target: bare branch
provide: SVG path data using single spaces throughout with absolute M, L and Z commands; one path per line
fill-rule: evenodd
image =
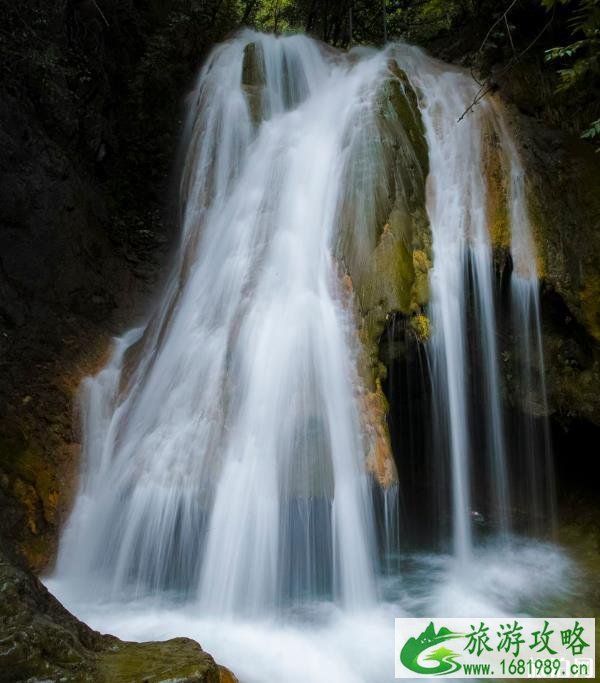
M 555 6 L 548 21 L 534 38 L 520 53 L 516 53 L 510 32 L 509 33 L 511 44 L 513 47 L 513 56 L 506 65 L 493 75 L 497 77 L 506 73 L 534 46 L 550 26 L 554 20 L 555 12 Z M 494 91 L 498 87 L 490 75 L 481 83 L 475 77 L 471 68 L 471 75 L 475 81 L 480 87 L 471 103 L 457 120 L 457 123 L 463 120 L 466 115 L 473 110 L 476 105 L 490 92 Z M 502 18 L 495 22 L 488 32 L 479 51 L 483 48 L 493 28 Z M 507 9 L 503 16 L 503 18 L 516 2 L 515 0 Z
M 481 52 L 493 30 L 502 20 L 506 19 L 507 15 L 515 4 L 516 4 L 517 0 L 513 0 L 504 12 L 492 25 L 488 31 L 478 51 Z
M 93 3 L 97 10 L 107 27 L 109 26 L 109 23 L 101 9 L 96 0 L 93 0 Z
M 507 31 L 511 46 L 513 54 L 513 56 L 516 56 L 516 51 L 512 36 L 512 35 L 508 21 L 506 14 L 505 14 L 504 18 Z

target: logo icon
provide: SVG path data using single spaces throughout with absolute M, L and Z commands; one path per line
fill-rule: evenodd
M 404 666 L 415 673 L 435 676 L 451 674 L 461 669 L 461 664 L 455 661 L 460 655 L 441 644 L 452 639 L 464 637 L 465 634 L 454 632 L 443 626 L 436 632 L 433 622 L 430 622 L 424 631 L 416 638 L 412 637 L 407 640 L 400 653 L 400 660 Z M 420 663 L 419 659 L 438 663 L 430 666 L 424 666 Z M 428 650 L 433 650 L 422 657 L 420 656 Z
M 436 678 L 487 679 L 565 678 L 594 678 L 595 644 L 595 622 L 593 618 L 555 617 L 481 617 L 459 618 L 447 617 L 404 617 L 395 619 L 394 652 L 394 669 L 396 679 Z

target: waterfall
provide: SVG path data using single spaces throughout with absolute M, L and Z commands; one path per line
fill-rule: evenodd
M 511 237 L 510 249 L 513 263 L 513 271 L 511 277 L 511 299 L 513 332 L 515 339 L 514 347 L 521 352 L 517 370 L 521 376 L 522 402 L 531 407 L 531 412 L 520 416 L 517 426 L 517 444 L 519 448 L 520 459 L 525 465 L 520 476 L 525 485 L 521 493 L 521 497 L 530 513 L 529 525 L 531 530 L 537 533 L 548 531 L 554 532 L 556 521 L 556 507 L 554 483 L 554 472 L 548 416 L 548 409 L 541 321 L 539 284 L 536 262 L 537 258 L 533 235 L 533 230 L 527 205 L 525 175 L 519 152 L 504 117 L 500 114 L 498 122 L 505 144 L 505 151 L 509 168 L 509 186 Z
M 473 85 L 460 73 L 450 71 L 439 74 L 422 68 L 429 63 L 415 52 L 413 58 L 415 63 L 410 75 L 421 89 L 424 102 L 423 110 L 430 151 L 431 167 L 428 189 L 428 211 L 432 228 L 434 256 L 434 269 L 431 276 L 432 301 L 430 313 L 433 329 L 430 352 L 433 375 L 433 392 L 435 399 L 436 432 L 442 436 L 436 447 L 446 446 L 449 452 L 452 489 L 452 535 L 456 554 L 463 559 L 469 554 L 472 542 L 469 516 L 471 508 L 469 469 L 470 452 L 468 414 L 467 410 L 466 285 L 465 279 L 468 239 L 472 240 L 474 250 L 481 247 L 484 195 L 479 167 L 480 162 L 479 135 L 475 123 L 470 119 L 460 128 L 456 123 L 472 95 Z
M 141 340 L 129 336 L 120 341 L 111 367 L 86 384 L 85 472 L 80 493 L 61 545 L 57 571 L 107 579 L 112 594 L 173 589 L 197 596 L 203 609 L 217 613 L 270 611 L 286 601 L 329 594 L 349 607 L 373 601 L 375 563 L 373 516 L 360 415 L 361 384 L 357 372 L 355 324 L 333 256 L 336 240 L 336 219 L 346 164 L 344 154 L 349 128 L 374 93 L 386 63 L 379 54 L 352 67 L 329 61 L 315 42 L 300 36 L 282 40 L 249 32 L 216 49 L 203 69 L 193 96 L 188 133 L 188 151 L 182 190 L 184 213 L 181 252 L 164 300 Z
M 530 530 L 540 534 L 554 507 L 536 256 L 522 159 L 502 105 L 489 97 L 470 108 L 478 89 L 471 76 L 404 44 L 389 45 L 382 51 L 355 49 L 346 56 L 301 35 L 281 38 L 245 31 L 212 50 L 189 97 L 181 184 L 182 234 L 172 272 L 149 323 L 117 339 L 110 364 L 82 386 L 83 464 L 78 495 L 62 536 L 54 579 L 59 587 L 78 585 L 113 605 L 158 595 L 171 606 L 190 606 L 210 622 L 192 626 L 186 611 L 180 622 L 218 654 L 233 632 L 231 650 L 252 651 L 238 666 L 247 673 L 255 663 L 254 631 L 263 621 L 327 603 L 335 611 L 320 633 L 332 645 L 332 665 L 297 633 L 281 648 L 308 647 L 305 668 L 283 674 L 281 680 L 322 680 L 367 681 L 387 678 L 385 662 L 366 659 L 350 671 L 344 647 L 332 635 L 340 622 L 354 634 L 356 614 L 370 614 L 374 653 L 387 646 L 390 594 L 394 610 L 414 606 L 460 614 L 470 609 L 469 590 L 489 598 L 487 571 L 502 585 L 500 563 L 481 539 L 480 525 L 510 559 L 520 586 L 547 566 L 550 550 L 517 550 L 515 509 L 526 510 Z M 385 370 L 384 340 L 391 348 L 414 322 L 431 327 L 430 339 L 403 338 L 403 363 L 418 357 L 418 375 L 407 384 Z M 404 531 L 414 523 L 419 549 L 427 546 L 414 502 L 430 511 L 424 521 L 436 530 L 439 554 L 402 564 L 408 555 Z M 393 457 L 389 447 L 382 384 L 386 382 L 392 425 L 397 406 L 406 411 L 422 451 L 417 459 L 410 452 L 413 435 L 392 428 Z M 497 264 L 492 216 L 493 200 L 500 206 L 508 266 Z M 519 409 L 509 411 L 504 358 L 508 354 L 518 375 Z M 505 182 L 492 200 L 487 142 L 493 138 L 496 169 Z M 148 636 L 176 634 L 157 617 Z M 501 277 L 510 277 L 510 302 L 502 300 Z M 401 466 L 408 461 L 422 469 L 413 474 Z M 565 563 L 552 554 L 558 578 Z M 448 556 L 457 573 L 442 571 Z M 121 633 L 138 638 L 139 625 Z M 310 656 L 325 669 L 311 670 Z
M 473 520 L 481 515 L 473 507 L 487 503 L 486 517 L 504 539 L 512 529 L 513 491 L 525 486 L 527 493 L 519 498 L 521 507 L 529 495 L 528 515 L 537 520 L 535 532 L 546 531 L 553 520 L 553 479 L 545 382 L 535 246 L 527 206 L 524 168 L 501 103 L 488 99 L 477 102 L 478 86 L 471 76 L 427 56 L 422 50 L 408 46 L 395 46 L 390 51 L 407 72 L 418 93 L 428 141 L 430 165 L 427 189 L 427 207 L 433 238 L 433 269 L 430 277 L 432 337 L 429 344 L 432 390 L 432 413 L 435 426 L 433 445 L 437 467 L 448 473 L 451 504 L 451 532 L 455 556 L 466 562 L 473 548 Z M 519 357 L 514 371 L 522 376 L 523 406 L 537 406 L 540 427 L 525 409 L 519 417 L 520 437 L 509 444 L 500 368 L 499 323 L 502 314 L 499 298 L 499 274 L 495 272 L 489 194 L 484 165 L 483 134 L 491 130 L 497 136 L 508 181 L 504 196 L 512 261 L 510 322 L 515 338 L 512 351 Z M 517 458 L 508 456 L 511 448 L 518 452 Z M 449 487 L 442 481 L 442 498 Z

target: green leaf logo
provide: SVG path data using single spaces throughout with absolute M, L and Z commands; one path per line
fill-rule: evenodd
M 437 662 L 437 666 L 422 666 L 418 661 L 423 652 L 451 639 L 464 637 L 464 634 L 453 632 L 442 626 L 436 634 L 433 621 L 426 628 L 417 638 L 409 638 L 404 645 L 400 653 L 400 660 L 402 664 L 413 672 L 430 676 L 454 673 L 461 668 L 461 664 L 455 661 L 460 655 L 445 647 L 439 647 L 423 657 L 423 660 Z

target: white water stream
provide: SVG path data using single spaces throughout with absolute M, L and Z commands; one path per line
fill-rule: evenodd
M 73 611 L 94 626 L 134 640 L 190 635 L 244 681 L 381 681 L 393 678 L 393 616 L 412 614 L 499 614 L 536 609 L 536 601 L 557 593 L 572 568 L 557 549 L 536 542 L 510 541 L 511 507 L 497 342 L 494 270 L 487 227 L 481 139 L 484 122 L 500 116 L 487 101 L 457 124 L 477 89 L 470 77 L 407 46 L 391 46 L 385 51 L 354 51 L 351 59 L 328 52 L 307 37 L 277 38 L 246 32 L 215 49 L 203 69 L 191 99 L 186 166 L 182 184 L 183 226 L 181 248 L 170 280 L 150 324 L 117 340 L 111 364 L 83 387 L 84 464 L 78 497 L 62 538 L 56 571 L 47 584 Z M 453 555 L 401 556 L 401 576 L 380 575 L 372 484 L 365 465 L 356 323 L 336 258 L 339 211 L 350 166 L 367 161 L 349 157 L 349 140 L 374 104 L 391 56 L 404 69 L 417 93 L 429 149 L 427 205 L 433 240 L 430 316 L 433 334 L 429 347 L 434 391 L 438 456 L 449 462 Z M 520 316 L 532 354 L 542 353 L 534 253 L 526 217 L 522 168 L 512 140 L 504 150 L 510 165 L 514 262 L 528 286 L 514 285 L 515 310 L 534 306 Z M 473 542 L 471 501 L 473 459 L 485 459 L 501 537 L 482 546 Z M 469 391 L 469 336 L 476 337 L 483 368 L 485 452 L 474 452 Z M 264 70 L 252 82 L 244 62 L 248 44 L 260 45 Z M 474 301 L 473 321 L 468 325 L 468 296 Z M 389 492 L 383 498 L 392 510 L 399 509 Z M 504 121 L 498 128 L 503 141 L 510 136 Z

